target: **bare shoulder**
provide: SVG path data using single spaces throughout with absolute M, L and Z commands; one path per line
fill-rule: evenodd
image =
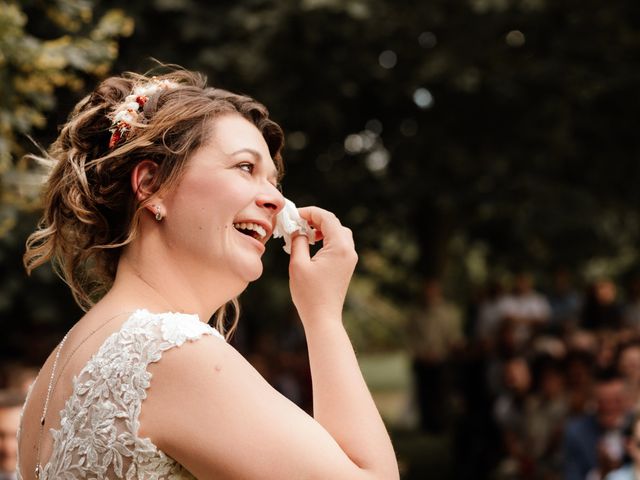
M 152 396 L 160 399 L 169 396 L 166 400 L 172 400 L 171 395 L 179 396 L 184 401 L 184 394 L 192 388 L 201 387 L 206 383 L 212 388 L 216 382 L 230 381 L 240 376 L 247 376 L 264 381 L 258 373 L 237 350 L 217 335 L 203 335 L 196 339 L 184 342 L 181 346 L 172 348 L 164 352 L 160 361 L 151 365 L 149 369 L 153 375 L 152 384 L 149 393 L 150 401 Z
M 147 398 L 142 405 L 140 435 L 149 437 L 160 449 L 183 465 L 198 479 L 214 478 L 235 479 L 245 478 L 278 479 L 287 478 L 326 479 L 366 479 L 365 475 L 344 453 L 327 431 L 311 417 L 279 393 L 231 346 L 218 337 L 208 335 L 166 351 L 160 361 L 150 366 L 150 371 L 153 375 Z

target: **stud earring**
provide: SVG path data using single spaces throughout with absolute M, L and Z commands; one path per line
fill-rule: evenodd
M 162 213 L 161 213 L 159 205 L 154 208 L 156 209 L 155 218 L 157 221 L 161 221 L 163 217 Z

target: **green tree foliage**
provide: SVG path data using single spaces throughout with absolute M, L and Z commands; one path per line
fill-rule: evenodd
M 118 53 L 117 38 L 133 32 L 133 20 L 118 9 L 105 10 L 95 20 L 92 11 L 98 2 L 91 0 L 20 1 L 0 0 L 0 272 L 0 317 L 3 334 L 0 349 L 2 357 L 19 358 L 37 363 L 41 362 L 53 344 L 59 340 L 57 331 L 71 312 L 77 314 L 63 284 L 45 267 L 27 281 L 21 262 L 25 239 L 35 225 L 43 174 L 37 167 L 23 160 L 24 153 L 35 150 L 28 136 L 43 144 L 54 135 L 57 125 L 69 112 L 69 104 L 60 107 L 58 102 L 68 91 L 79 96 L 100 77 L 106 75 Z M 60 116 L 54 115 L 57 106 L 63 111 Z M 32 338 L 34 330 L 38 332 L 37 339 Z
M 16 217 L 16 209 L 32 208 L 37 202 L 42 176 L 20 160 L 25 152 L 25 137 L 47 126 L 46 116 L 56 105 L 56 89 L 65 88 L 80 92 L 85 86 L 85 78 L 105 76 L 117 54 L 117 37 L 132 34 L 133 21 L 120 10 L 113 9 L 104 13 L 97 21 L 93 19 L 92 10 L 96 2 L 89 0 L 58 0 L 44 4 L 37 2 L 24 2 L 20 4 L 9 0 L 0 0 L 0 137 L 0 171 L 2 203 L 0 236 L 12 226 Z M 35 26 L 36 33 L 30 30 L 29 19 Z

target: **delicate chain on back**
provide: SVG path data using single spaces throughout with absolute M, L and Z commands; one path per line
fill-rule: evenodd
M 50 431 L 53 437 L 52 453 L 41 474 L 41 480 L 74 480 L 78 478 L 112 479 L 181 480 L 194 478 L 188 471 L 156 447 L 150 439 L 138 437 L 140 408 L 151 379 L 148 364 L 159 361 L 164 351 L 207 334 L 223 338 L 221 334 L 194 315 L 167 313 L 155 314 L 139 309 L 123 325 L 121 329 L 109 336 L 73 381 L 73 391 L 60 414 L 60 429 Z

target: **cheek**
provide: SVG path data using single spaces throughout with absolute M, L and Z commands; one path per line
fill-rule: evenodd
M 182 182 L 179 189 L 178 195 L 184 209 L 184 204 L 190 205 L 194 210 L 211 212 L 213 210 L 222 213 L 230 213 L 235 216 L 233 209 L 242 207 L 240 206 L 243 200 L 243 192 L 246 196 L 246 189 L 243 189 L 243 182 L 233 177 L 233 175 L 218 175 L 212 178 L 205 175 L 200 175 L 192 174 Z
M 188 243 L 209 243 L 226 235 L 234 217 L 247 205 L 246 190 L 242 188 L 242 182 L 221 176 L 217 178 L 210 178 L 206 176 L 190 175 L 185 177 L 176 189 L 172 197 L 167 199 L 167 205 L 168 215 L 172 216 L 171 223 L 174 227 L 175 233 L 187 238 Z

